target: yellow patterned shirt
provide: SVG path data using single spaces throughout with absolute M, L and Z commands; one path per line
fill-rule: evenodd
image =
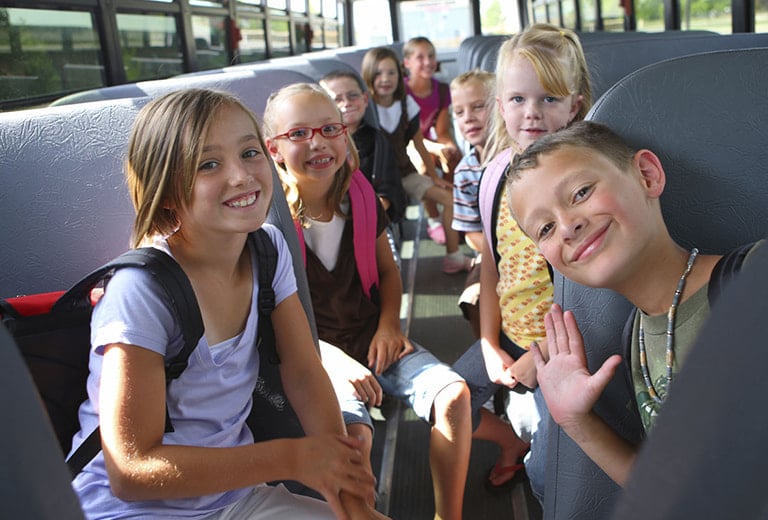
M 507 201 L 507 188 L 504 184 L 501 194 L 496 227 L 497 249 L 501 257 L 498 267 L 499 273 L 499 282 L 496 289 L 500 302 L 503 332 L 520 347 L 527 350 L 533 341 L 540 342 L 545 339 L 544 316 L 553 302 L 553 288 L 546 261 L 532 241 L 520 229 L 511 214 Z

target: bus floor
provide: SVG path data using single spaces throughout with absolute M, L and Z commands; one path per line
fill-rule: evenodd
M 402 228 L 401 265 L 404 292 L 402 317 L 405 330 L 410 338 L 430 350 L 444 362 L 451 364 L 475 341 L 469 323 L 464 319 L 457 304 L 458 296 L 464 287 L 465 274 L 447 275 L 440 272 L 445 248 L 427 239 L 421 206 L 409 206 Z M 377 508 L 397 520 L 430 520 L 434 518 L 434 506 L 429 463 L 429 425 L 417 418 L 407 406 L 390 401 L 382 405 L 383 420 L 374 421 L 375 429 L 372 459 L 374 470 L 379 477 L 379 493 Z M 498 454 L 498 448 L 489 442 L 474 440 L 465 492 L 463 518 L 467 520 L 540 520 L 542 516 L 541 506 L 531 493 L 527 479 L 504 491 L 492 493 L 485 489 L 484 481 Z

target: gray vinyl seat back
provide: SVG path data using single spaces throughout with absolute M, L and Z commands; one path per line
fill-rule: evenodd
M 69 95 L 54 102 L 51 106 L 57 106 L 96 101 L 146 97 L 153 97 L 184 88 L 208 88 L 233 93 L 258 116 L 262 114 L 269 94 L 287 84 L 299 82 L 312 81 L 310 77 L 298 71 L 268 67 L 205 74 L 184 75 L 166 79 L 146 81 L 100 88 Z
M 633 146 L 653 150 L 660 158 L 667 176 L 666 187 L 661 199 L 663 213 L 673 238 L 686 248 L 695 246 L 706 253 L 724 253 L 738 245 L 758 240 L 768 235 L 768 131 L 765 122 L 768 117 L 768 49 L 757 48 L 690 55 L 654 64 L 634 72 L 617 83 L 594 106 L 586 118 L 609 125 Z M 548 441 L 547 484 L 544 508 L 546 519 L 570 519 L 599 520 L 608 517 L 620 490 L 560 429 L 552 425 Z M 555 301 L 574 312 L 584 337 L 590 369 L 594 370 L 612 354 L 621 353 L 621 333 L 631 307 L 627 301 L 612 291 L 587 288 L 554 273 Z M 638 441 L 642 431 L 624 369 L 620 368 L 595 410 L 628 439 Z
M 3 272 L 0 281 L 0 298 L 66 289 L 88 272 L 128 249 L 134 213 L 123 177 L 123 166 L 129 133 L 136 114 L 149 98 L 185 87 L 213 88 L 233 93 L 258 115 L 262 113 L 269 93 L 287 84 L 299 81 L 312 81 L 307 76 L 291 71 L 263 71 L 257 72 L 227 73 L 149 82 L 125 86 L 130 92 L 142 93 L 142 97 L 83 103 L 0 114 L 0 216 L 3 222 L 0 233 Z M 283 231 L 292 252 L 300 297 L 312 324 L 314 320 L 298 240 L 282 190 L 275 189 L 268 219 Z M 275 187 L 281 186 L 277 173 L 273 171 Z
M 308 77 L 307 81 L 319 82 L 326 74 L 337 71 L 348 71 L 360 76 L 360 70 L 349 63 L 338 58 L 334 55 L 323 55 L 319 57 L 311 54 L 300 56 L 278 58 L 264 62 L 236 65 L 222 69 L 222 72 L 237 72 L 281 69 L 295 71 Z M 372 98 L 370 98 L 364 117 L 367 123 L 378 128 L 379 124 L 377 113 Z
M 623 77 L 645 66 L 676 57 L 705 52 L 758 47 L 768 47 L 768 33 L 746 33 L 722 35 L 703 32 L 697 33 L 671 31 L 652 35 L 639 35 L 633 38 L 629 32 L 624 39 L 584 40 L 583 47 L 590 75 L 593 92 L 593 100 L 597 99 Z

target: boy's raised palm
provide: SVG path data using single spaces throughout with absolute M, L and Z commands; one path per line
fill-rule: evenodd
M 608 358 L 594 375 L 589 373 L 582 337 L 573 315 L 570 311 L 564 313 L 559 305 L 554 304 L 545 317 L 545 324 L 550 361 L 546 362 L 536 345 L 531 348 L 537 368 L 537 378 L 543 393 L 552 418 L 568 432 L 570 426 L 577 428 L 580 423 L 589 413 L 612 377 L 621 359 L 617 354 Z

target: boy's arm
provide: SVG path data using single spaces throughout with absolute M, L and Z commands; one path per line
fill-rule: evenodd
M 458 151 L 458 147 L 451 131 L 451 119 L 448 108 L 446 107 L 441 108 L 435 121 L 435 133 L 437 137 L 437 142 L 438 142 L 447 147 L 452 147 L 454 151 Z
M 395 263 L 391 248 L 386 233 L 382 232 L 378 237 L 376 243 L 376 252 L 379 275 L 380 313 L 378 328 L 371 342 L 368 355 L 369 367 L 378 374 L 382 373 L 393 363 L 414 350 L 412 344 L 402 333 L 399 316 L 401 303 L 402 287 L 401 275 Z
M 636 456 L 636 448 L 621 437 L 594 412 L 593 408 L 621 361 L 621 357 L 617 355 L 609 357 L 594 375 L 589 372 L 582 338 L 574 317 L 570 311 L 563 313 L 559 305 L 553 305 L 550 312 L 545 316 L 549 359 L 546 363 L 537 345 L 532 346 L 531 351 L 536 364 L 538 381 L 553 420 L 559 425 L 601 469 L 620 485 L 624 486 Z

